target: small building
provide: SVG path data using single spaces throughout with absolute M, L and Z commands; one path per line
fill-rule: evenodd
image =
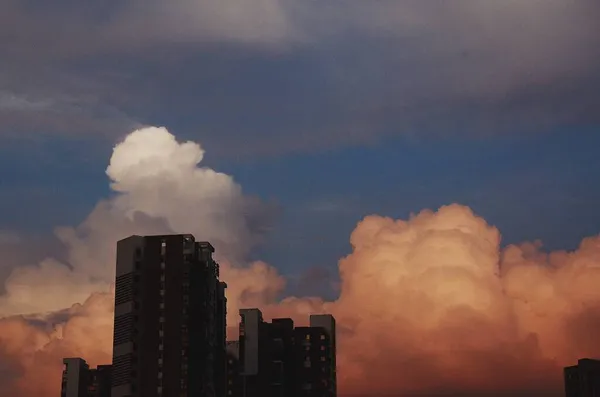
M 96 369 L 91 369 L 85 360 L 81 358 L 66 358 L 62 360 L 64 365 L 62 376 L 61 397 L 110 397 L 111 383 L 111 377 L 112 365 L 99 365 Z
M 566 397 L 600 397 L 600 360 L 584 358 L 579 360 L 577 365 L 564 368 L 564 377 L 565 393 Z

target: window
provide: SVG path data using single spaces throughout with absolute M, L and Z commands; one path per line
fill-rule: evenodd
M 325 346 L 323 345 L 321 345 L 320 350 L 323 351 L 325 350 Z
M 158 379 L 162 379 L 163 375 L 163 374 L 160 370 L 158 373 Z
M 162 323 L 166 322 L 165 321 L 165 320 L 164 316 L 160 316 L 159 318 L 159 322 Z
M 305 337 L 306 340 L 310 340 L 310 334 L 307 334 Z
M 305 368 L 309 368 L 311 367 L 311 363 L 309 359 L 307 357 L 304 362 L 304 366 Z
M 323 334 L 321 334 L 320 337 L 321 340 L 325 340 L 326 338 L 327 337 Z
M 163 274 L 161 274 L 160 279 L 161 282 L 164 282 L 165 280 L 165 275 Z
M 159 350 L 162 351 L 164 347 L 163 344 L 159 344 L 158 347 Z
M 326 361 L 326 358 L 324 356 L 320 356 L 322 357 L 320 358 L 322 362 Z

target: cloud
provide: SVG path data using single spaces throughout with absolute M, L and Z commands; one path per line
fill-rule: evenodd
M 284 7 L 284 2 L 279 0 L 261 0 L 250 3 L 238 0 L 225 4 L 217 0 L 176 0 L 168 5 L 158 0 L 147 1 L 132 1 L 120 10 L 112 28 L 117 38 L 127 37 L 133 41 L 145 40 L 147 45 L 154 40 L 175 42 L 190 41 L 229 41 L 256 44 L 272 45 L 294 39 L 293 27 Z
M 13 271 L 6 283 L 7 294 L 0 299 L 0 313 L 6 315 L 45 312 L 62 309 L 76 302 L 82 302 L 93 291 L 106 291 L 114 280 L 115 241 L 133 234 L 149 234 L 170 233 L 174 231 L 193 233 L 199 240 L 210 240 L 217 247 L 220 257 L 232 266 L 241 264 L 251 248 L 260 241 L 263 226 L 254 214 L 268 214 L 268 207 L 252 198 L 244 196 L 240 186 L 229 176 L 198 165 L 204 156 L 200 145 L 190 142 L 179 143 L 165 128 L 147 128 L 134 131 L 115 147 L 107 171 L 115 194 L 113 198 L 101 201 L 78 227 L 57 227 L 55 235 L 67 249 L 66 264 L 50 258 L 44 260 L 38 265 L 21 267 Z M 52 300 L 38 300 L 41 293 L 53 296 Z M 255 230 L 249 230 L 249 220 Z
M 291 315 L 302 321 L 307 312 L 332 312 L 338 320 L 338 382 L 341 395 L 507 396 L 534 395 L 560 396 L 562 392 L 562 366 L 574 364 L 579 357 L 600 357 L 600 345 L 594 336 L 600 317 L 600 294 L 595 287 L 600 280 L 600 236 L 586 238 L 576 251 L 545 253 L 540 242 L 508 246 L 502 250 L 500 232 L 466 207 L 454 204 L 435 211 L 425 210 L 405 220 L 397 220 L 376 215 L 368 216 L 359 223 L 351 235 L 352 253 L 339 262 L 340 280 L 340 297 L 333 302 L 321 302 L 315 299 L 289 298 L 265 309 L 270 316 Z
M 222 266 L 222 278 L 228 282 L 229 324 L 237 324 L 237 310 L 242 307 L 261 307 L 267 317 L 292 316 L 302 325 L 310 313 L 331 312 L 338 320 L 340 395 L 408 394 L 474 396 L 480 395 L 511 396 L 522 394 L 549 395 L 561 390 L 561 366 L 574 363 L 578 357 L 600 355 L 595 331 L 600 321 L 600 236 L 585 239 L 576 251 L 544 253 L 540 243 L 527 243 L 501 248 L 501 232 L 464 206 L 453 204 L 435 211 L 425 210 L 403 221 L 372 214 L 359 222 L 350 237 L 353 252 L 339 261 L 339 297 L 331 302 L 318 297 L 287 297 L 279 301 L 286 282 L 274 268 L 263 262 L 247 263 L 246 258 L 260 238 L 247 222 L 246 196 L 231 177 L 201 166 L 204 153 L 201 146 L 192 142 L 180 142 L 164 128 L 150 128 L 134 131 L 115 147 L 107 171 L 115 196 L 99 203 L 83 223 L 74 228 L 59 228 L 56 233 L 68 252 L 64 263 L 49 258 L 37 265 L 17 268 L 6 282 L 6 291 L 0 303 L 0 361 L 7 372 L 0 379 L 0 388 L 18 396 L 50 396 L 58 391 L 62 356 L 85 356 L 93 365 L 110 361 L 115 241 L 133 233 L 189 232 L 215 243 Z M 305 279 L 320 278 L 319 272 L 311 272 Z
M 25 7 L 14 1 L 3 2 L 1 28 L 11 40 L 5 44 L 8 59 L 0 67 L 0 83 L 5 91 L 36 103 L 54 103 L 54 107 L 44 109 L 28 106 L 23 111 L 0 111 L 3 134 L 21 138 L 44 133 L 109 138 L 144 124 L 169 124 L 191 137 L 202 136 L 203 143 L 221 155 L 237 156 L 313 150 L 375 141 L 387 137 L 474 137 L 529 133 L 597 123 L 598 77 L 600 36 L 596 22 L 600 9 L 597 0 L 566 2 L 558 0 L 456 0 L 451 3 L 410 0 L 339 0 L 323 2 L 292 0 L 229 1 L 205 0 L 150 1 L 106 2 L 92 8 L 63 0 L 53 3 L 52 12 L 38 0 Z M 200 124 L 206 128 L 199 133 L 195 128 Z
M 21 242 L 21 236 L 17 234 L 10 231 L 0 230 L 0 244 L 3 245 L 13 245 L 17 244 Z

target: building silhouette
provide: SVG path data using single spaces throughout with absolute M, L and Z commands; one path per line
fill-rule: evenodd
M 227 300 L 225 294 L 227 285 L 219 280 L 219 265 L 213 259 L 214 249 L 209 242 L 197 242 L 191 234 L 151 236 L 131 236 L 117 242 L 113 350 L 113 365 L 101 365 L 92 370 L 82 358 L 65 358 L 62 378 L 61 397 L 337 397 L 336 370 L 336 322 L 332 315 L 311 315 L 308 327 L 295 327 L 291 318 L 279 318 L 266 323 L 259 309 L 240 309 L 239 341 L 226 342 Z M 580 383 L 584 372 L 581 360 L 578 390 L 589 390 L 591 386 Z
M 565 393 L 566 397 L 600 397 L 600 360 L 596 360 L 584 358 L 579 360 L 577 365 L 564 368 L 564 377 Z
M 227 377 L 226 396 L 241 396 L 242 394 L 241 369 L 239 357 L 239 341 L 228 341 L 226 350 L 227 362 Z
M 270 323 L 264 321 L 259 309 L 241 309 L 240 313 L 239 346 L 239 377 L 236 382 L 241 383 L 241 390 L 237 389 L 230 395 L 242 397 L 313 397 L 337 397 L 336 376 L 336 358 L 335 319 L 330 315 L 310 316 L 310 327 L 295 327 L 291 318 L 275 319 Z
M 96 369 L 91 369 L 85 360 L 81 358 L 66 358 L 62 360 L 64 365 L 62 376 L 61 393 L 61 397 L 111 397 L 111 365 L 99 365 Z
M 328 315 L 310 315 L 310 327 L 296 327 L 294 336 L 296 343 L 297 370 L 295 375 L 296 381 L 296 397 L 337 397 L 336 350 L 336 329 L 334 316 Z
M 214 248 L 207 242 L 196 242 L 194 236 L 187 234 L 154 236 L 132 236 L 117 242 L 117 249 L 113 353 L 112 397 L 221 397 L 226 389 L 226 360 L 225 347 L 226 314 L 225 283 L 219 281 L 219 266 L 213 259 Z

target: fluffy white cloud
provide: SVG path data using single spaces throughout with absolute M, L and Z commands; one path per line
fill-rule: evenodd
M 243 195 L 242 189 L 230 176 L 199 165 L 203 158 L 204 150 L 194 142 L 179 142 L 164 128 L 150 127 L 134 131 L 115 147 L 106 172 L 112 181 L 111 186 L 115 193 L 112 198 L 100 202 L 78 227 L 59 227 L 55 232 L 67 250 L 66 264 L 50 258 L 37 265 L 18 267 L 6 281 L 6 294 L 0 298 L 0 315 L 46 312 L 66 308 L 75 303 L 81 303 L 94 291 L 108 291 L 114 280 L 114 264 L 116 241 L 133 234 L 192 233 L 199 240 L 210 240 L 217 249 L 218 258 L 223 261 L 223 272 L 236 274 L 243 281 L 245 272 L 257 275 L 249 290 L 260 289 L 262 276 L 267 283 L 279 277 L 264 264 L 256 264 L 247 269 L 242 266 L 249 251 L 259 238 L 259 232 L 252 230 L 248 220 L 253 216 L 252 211 L 262 209 L 261 205 Z M 53 299 L 38 299 L 42 295 Z M 232 299 L 232 304 L 243 296 Z M 274 293 L 268 293 L 264 296 L 272 297 Z

